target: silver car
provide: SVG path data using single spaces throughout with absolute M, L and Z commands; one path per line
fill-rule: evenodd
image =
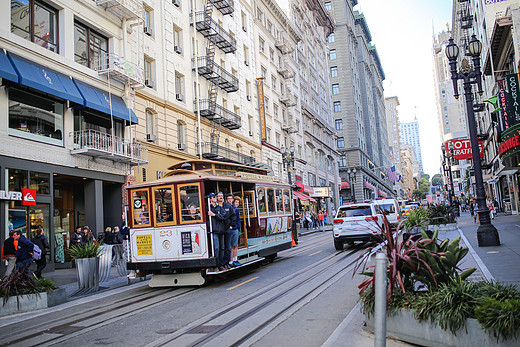
M 380 234 L 382 222 L 382 215 L 377 213 L 375 203 L 359 203 L 355 204 L 344 205 L 339 208 L 335 217 L 333 229 L 334 245 L 337 250 L 342 250 L 345 243 L 352 244 L 357 241 L 381 241 L 381 236 Z

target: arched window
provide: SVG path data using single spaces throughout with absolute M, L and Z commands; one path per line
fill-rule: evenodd
M 225 140 L 224 144 L 226 149 L 229 149 L 230 147 L 230 143 L 228 139 L 225 139 Z
M 240 155 L 242 152 L 242 146 L 239 144 L 237 144 L 236 146 L 236 150 Z

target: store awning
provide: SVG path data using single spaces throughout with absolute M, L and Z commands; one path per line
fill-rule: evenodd
M 378 195 L 381 196 L 385 197 L 388 195 L 386 193 L 381 190 L 378 190 Z
M 317 201 L 313 198 L 303 193 L 301 193 L 297 191 L 293 191 L 293 199 L 299 199 L 304 201 L 308 201 L 315 202 Z
M 6 79 L 18 83 L 18 75 L 15 70 L 6 54 L 5 53 L 1 48 L 0 50 L 0 76 L 2 79 Z
M 375 187 L 371 184 L 367 182 L 364 182 L 363 185 L 364 188 L 368 188 L 372 190 L 375 190 Z
M 349 188 L 351 187 L 350 183 L 346 182 L 341 182 L 340 188 Z
M 128 108 L 122 98 L 114 95 L 107 92 L 74 79 L 74 82 L 79 90 L 84 99 L 83 106 L 111 115 L 110 114 L 117 118 L 129 121 L 132 123 L 137 124 L 138 120 L 133 110 Z M 110 100 L 112 104 L 112 110 L 110 107 Z
M 81 105 L 84 101 L 78 89 L 70 77 L 10 53 L 8 53 L 8 57 L 18 76 L 17 82 L 21 84 L 41 91 Z
M 298 190 L 303 190 L 304 186 L 305 185 L 301 182 L 298 182 L 297 180 L 296 185 L 297 187 L 301 189 Z

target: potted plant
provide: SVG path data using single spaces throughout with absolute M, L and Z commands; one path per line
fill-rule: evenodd
M 92 291 L 99 291 L 99 256 L 100 254 L 99 245 L 92 243 L 88 243 L 84 245 L 74 245 L 69 250 L 69 254 L 76 264 L 78 284 L 78 290 L 72 295 L 80 295 Z
M 389 260 L 387 267 L 387 333 L 399 339 L 421 345 L 456 345 L 463 341 L 469 345 L 518 345 L 517 337 L 520 332 L 520 294 L 515 287 L 493 282 L 472 282 L 467 279 L 476 270 L 472 268 L 462 271 L 458 265 L 469 251 L 459 245 L 460 239 L 439 241 L 437 230 L 430 235 L 422 231 L 420 237 L 401 241 L 398 236 L 399 232 L 392 234 L 385 221 L 381 231 L 386 239 L 385 251 Z M 370 253 L 368 249 L 362 255 L 355 270 L 362 269 L 362 274 L 368 276 L 359 286 L 363 312 L 366 316 L 368 327 L 372 324 L 371 317 L 374 310 L 374 296 L 373 292 L 374 272 L 365 265 Z

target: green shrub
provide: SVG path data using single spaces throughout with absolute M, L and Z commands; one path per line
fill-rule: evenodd
M 77 245 L 72 246 L 68 251 L 72 259 L 90 258 L 94 258 L 99 256 L 99 245 L 92 243 L 88 243 L 86 244 L 81 246 Z
M 58 288 L 52 280 L 49 280 L 42 277 L 42 278 L 37 279 L 35 282 L 35 286 L 38 292 L 45 292 L 49 293 L 54 290 Z
M 519 335 L 520 327 L 520 300 L 516 299 L 507 299 L 500 301 L 491 297 L 486 297 L 481 301 L 480 305 L 475 308 L 475 315 L 482 327 L 487 331 L 497 338 L 497 343 L 501 336 L 504 339 L 515 338 Z
M 410 210 L 409 214 L 406 218 L 403 223 L 403 226 L 407 229 L 405 230 L 409 230 L 415 227 L 423 226 L 427 225 L 428 216 L 428 212 L 426 210 L 422 209 L 412 209 L 414 210 Z

